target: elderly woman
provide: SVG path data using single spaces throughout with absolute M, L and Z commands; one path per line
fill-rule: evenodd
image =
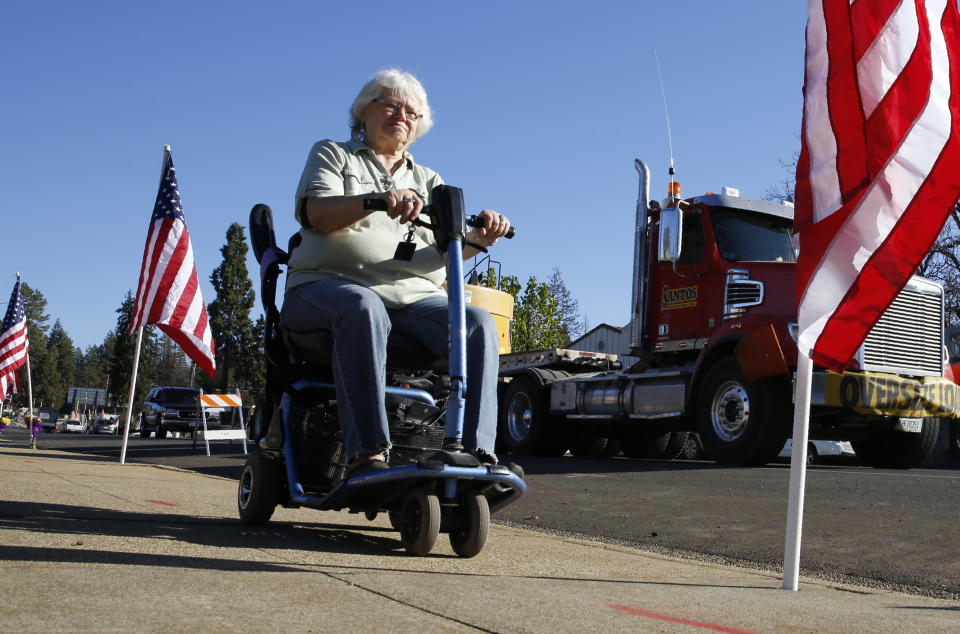
M 442 254 L 435 248 L 432 233 L 419 227 L 412 232 L 416 249 L 409 261 L 393 259 L 397 246 L 408 235 L 408 225 L 430 201 L 431 190 L 443 182 L 435 171 L 415 163 L 407 148 L 433 125 L 425 90 L 413 75 L 393 69 L 380 72 L 364 86 L 350 108 L 352 137 L 348 142 L 320 141 L 310 151 L 296 194 L 296 218 L 301 226 L 301 243 L 290 256 L 282 316 L 285 326 L 293 330 L 330 329 L 333 334 L 333 367 L 339 413 L 349 465 L 348 477 L 364 471 L 387 468 L 385 454 L 390 442 L 384 395 L 388 334 L 401 333 L 417 340 L 439 357 L 446 357 L 448 345 L 447 300 L 441 285 L 446 277 Z M 462 444 L 485 464 L 495 464 L 496 394 L 499 343 L 495 323 L 484 309 L 467 305 L 467 395 Z M 469 231 L 466 240 L 489 247 L 509 231 L 509 222 L 504 216 L 484 209 L 482 227 Z M 370 198 L 385 200 L 388 211 L 369 211 Z M 477 251 L 466 244 L 463 257 L 472 257 Z

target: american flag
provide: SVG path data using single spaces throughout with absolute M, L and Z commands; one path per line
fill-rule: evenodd
M 24 306 L 21 291 L 21 285 L 19 277 L 13 290 L 2 325 L 2 332 L 0 332 L 0 400 L 5 399 L 8 393 L 16 393 L 19 389 L 19 378 L 17 369 L 26 363 L 29 347 Z
M 155 324 L 176 342 L 192 360 L 213 378 L 215 370 L 213 342 L 206 309 L 201 296 L 190 238 L 185 223 L 172 156 L 167 154 L 157 197 L 145 246 L 133 318 L 131 322 L 130 332 L 149 324 Z
M 800 244 L 797 283 L 800 349 L 818 364 L 840 372 L 846 367 L 870 330 L 909 279 L 936 238 L 960 194 L 960 43 L 956 0 L 808 0 L 802 145 L 797 170 L 795 225 Z

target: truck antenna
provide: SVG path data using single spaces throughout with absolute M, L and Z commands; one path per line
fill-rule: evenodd
M 678 196 L 680 190 L 675 185 L 674 177 L 675 173 L 674 162 L 674 157 L 672 147 L 672 140 L 667 103 L 660 65 L 658 55 L 656 50 L 654 50 L 655 58 L 665 113 L 668 140 L 669 154 L 669 168 L 670 182 L 669 191 L 671 197 Z

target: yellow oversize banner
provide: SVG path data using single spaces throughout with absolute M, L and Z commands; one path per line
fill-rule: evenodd
M 941 417 L 960 418 L 960 386 L 943 377 L 927 377 L 920 379 L 912 379 L 889 374 L 852 372 L 838 374 L 827 371 L 824 378 L 823 404 L 828 406 L 850 408 L 860 413 L 906 417 Z

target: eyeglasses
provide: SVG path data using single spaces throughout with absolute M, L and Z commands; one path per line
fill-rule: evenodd
M 380 105 L 388 116 L 394 116 L 402 112 L 403 117 L 412 121 L 417 121 L 423 118 L 423 114 L 395 103 L 388 101 L 382 98 L 372 100 Z

